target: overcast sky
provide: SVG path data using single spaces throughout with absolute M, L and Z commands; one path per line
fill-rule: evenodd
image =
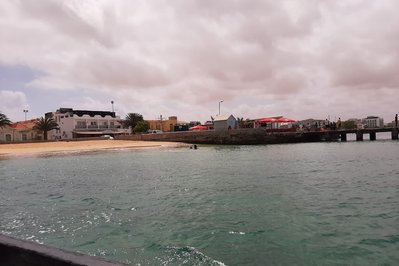
M 382 116 L 386 122 L 392 121 L 399 108 L 399 0 L 364 1 L 356 0 L 208 0 L 103 0 L 8 0 L 0 2 L 0 110 L 14 121 L 25 119 L 23 109 L 29 109 L 28 118 L 35 118 L 62 107 L 93 110 L 111 110 L 111 99 L 118 115 L 123 117 L 130 112 L 142 113 L 145 119 L 177 115 L 179 120 L 204 122 L 217 114 L 220 100 L 221 113 L 247 118 L 257 118 L 282 115 L 297 120 L 310 118 L 333 119 L 363 118 L 369 115 Z

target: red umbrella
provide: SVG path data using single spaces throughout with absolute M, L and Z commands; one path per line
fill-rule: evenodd
M 208 127 L 203 125 L 199 125 L 189 128 L 189 131 L 208 130 Z
M 282 118 L 278 118 L 276 122 L 287 123 L 295 122 L 297 121 L 288 118 L 280 117 Z

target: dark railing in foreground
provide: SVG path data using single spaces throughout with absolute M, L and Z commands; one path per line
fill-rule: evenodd
M 121 266 L 126 264 L 113 262 L 83 254 L 65 251 L 55 248 L 50 247 L 25 240 L 21 240 L 2 235 L 0 235 L 0 265 L 13 265 L 36 266 L 81 266 L 85 265 L 90 266 Z

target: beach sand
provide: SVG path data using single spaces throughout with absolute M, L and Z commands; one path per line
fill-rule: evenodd
M 143 141 L 117 140 L 90 140 L 86 141 L 63 141 L 51 142 L 29 143 L 7 144 L 0 144 L 0 157 L 19 156 L 25 156 L 43 154 L 47 154 L 71 152 L 85 152 L 111 149 L 130 149 L 139 148 L 162 147 L 176 147 L 185 145 L 181 143 L 167 142 Z

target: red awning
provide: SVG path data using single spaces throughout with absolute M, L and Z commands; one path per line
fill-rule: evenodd
M 270 117 L 266 118 L 258 119 L 257 122 L 261 123 L 265 123 L 278 122 L 276 118 Z
M 199 125 L 189 128 L 189 131 L 202 130 L 208 130 L 208 127 L 206 126 L 200 125 Z
M 280 117 L 282 118 L 279 118 L 278 117 L 277 122 L 286 123 L 290 123 L 295 122 L 297 121 L 288 118 Z

